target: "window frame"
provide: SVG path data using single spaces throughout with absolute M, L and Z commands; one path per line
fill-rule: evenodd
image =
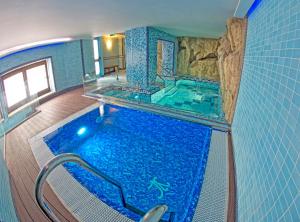
M 10 113 L 30 102 L 38 97 L 39 97 L 48 93 L 52 91 L 51 90 L 49 78 L 49 74 L 47 61 L 46 59 L 44 60 L 40 60 L 23 65 L 11 71 L 9 71 L 2 76 L 1 77 L 1 83 L 3 86 L 3 90 L 4 98 L 8 112 L 9 113 Z M 9 107 L 8 108 L 8 103 L 5 89 L 4 80 L 17 74 L 21 72 L 23 77 L 26 93 L 26 98 Z M 30 94 L 28 82 L 27 77 L 27 70 L 28 70 L 36 67 L 44 65 L 45 66 L 47 82 L 47 88 L 44 89 L 40 91 L 36 94 L 32 96 Z

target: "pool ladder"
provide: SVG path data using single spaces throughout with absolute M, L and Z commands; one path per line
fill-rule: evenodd
M 66 154 L 61 154 L 53 158 L 47 163 L 44 166 L 40 172 L 36 180 L 35 187 L 35 198 L 39 206 L 42 210 L 46 216 L 54 222 L 58 222 L 60 221 L 47 204 L 44 200 L 43 193 L 43 188 L 47 178 L 53 170 L 60 165 L 69 162 L 77 163 L 82 167 L 91 172 L 98 177 L 112 184 L 118 188 L 120 193 L 122 203 L 124 207 L 137 214 L 143 216 L 139 222 L 154 222 L 165 221 L 161 219 L 167 211 L 169 206 L 165 205 L 158 205 L 151 209 L 146 213 L 126 203 L 124 193 L 122 188 L 120 184 L 116 181 L 98 170 L 82 159 L 78 155 L 70 153 L 64 153 Z M 167 222 L 172 222 L 175 216 L 174 212 L 170 212 L 170 218 Z

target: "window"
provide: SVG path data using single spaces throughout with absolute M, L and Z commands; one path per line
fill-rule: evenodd
M 100 73 L 100 63 L 99 59 L 100 61 L 99 50 L 99 44 L 97 39 L 94 39 L 93 42 L 94 59 L 95 69 L 96 75 L 99 75 Z
M 24 77 L 22 72 L 18 73 L 17 73 L 5 79 L 4 82 L 5 91 L 7 102 L 8 107 L 10 107 L 20 102 L 25 99 L 26 99 L 27 95 L 26 94 L 26 90 Z
M 49 92 L 50 92 L 49 78 L 48 73 L 47 64 L 46 59 L 42 61 L 36 62 L 22 67 L 8 73 L 7 73 L 2 77 L 7 106 L 8 106 L 8 111 L 10 112 L 31 101 L 36 98 L 41 96 Z

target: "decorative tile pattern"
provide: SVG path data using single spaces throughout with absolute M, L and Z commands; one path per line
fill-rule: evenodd
M 165 50 L 166 48 L 165 54 L 168 54 L 168 57 L 173 56 L 172 60 L 170 59 L 169 61 L 165 60 L 164 63 L 169 67 L 171 67 L 170 60 L 173 64 L 172 67 L 175 73 L 176 64 L 177 38 L 173 36 L 161 31 L 151 27 L 142 27 L 129 30 L 125 32 L 126 61 L 126 71 L 128 84 L 132 87 L 139 87 L 145 89 L 155 82 L 157 71 L 157 43 L 158 39 L 167 41 L 172 44 L 166 44 Z M 174 54 L 169 52 L 174 50 Z
M 126 75 L 128 84 L 132 87 L 147 88 L 148 84 L 148 69 L 147 56 L 148 50 L 147 35 L 147 27 L 142 27 L 140 28 L 136 28 L 125 32 L 126 62 Z
M 234 121 L 232 126 L 236 167 L 237 181 L 238 221 L 248 222 L 272 221 L 300 221 L 300 108 L 300 0 L 262 0 L 256 9 L 249 15 L 246 48 L 242 77 Z

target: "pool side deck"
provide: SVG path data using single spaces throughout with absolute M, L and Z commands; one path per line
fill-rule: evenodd
M 20 221 L 49 221 L 39 208 L 34 199 L 33 193 L 35 180 L 39 171 L 39 167 L 31 150 L 28 140 L 34 136 L 58 122 L 79 111 L 95 103 L 95 100 L 80 96 L 83 94 L 83 88 L 75 89 L 52 99 L 38 107 L 42 111 L 14 129 L 6 135 L 6 158 L 8 167 L 10 174 L 11 187 L 13 194 L 14 201 Z M 76 220 L 61 203 L 51 188 L 47 185 L 45 188 L 45 198 L 50 204 L 50 206 L 59 217 L 60 221 L 76 221 Z M 229 172 L 229 204 L 228 209 L 231 210 L 235 208 L 234 193 L 234 189 L 230 189 L 232 185 L 234 188 L 234 174 L 233 167 L 231 167 L 233 159 L 231 150 L 229 148 Z M 228 218 L 227 221 L 234 221 L 234 217 L 235 213 L 227 213 Z M 227 141 L 231 141 L 230 137 Z
M 83 89 L 81 88 L 66 93 L 50 100 L 38 108 L 42 111 L 14 129 L 6 135 L 6 158 L 10 176 L 11 190 L 12 188 L 14 202 L 20 221 L 35 221 L 37 222 L 50 221 L 42 212 L 35 201 L 33 193 L 35 180 L 39 172 L 39 167 L 33 155 L 29 144 L 28 139 L 59 121 L 80 110 L 96 102 L 94 100 L 88 99 L 81 96 L 83 93 Z M 51 209 L 53 209 L 61 221 L 76 221 L 74 217 L 65 209 L 48 185 L 45 188 L 45 199 L 50 203 Z

